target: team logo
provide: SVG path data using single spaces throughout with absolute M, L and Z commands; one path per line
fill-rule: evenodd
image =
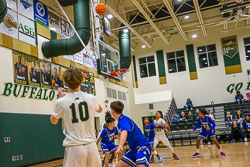
M 32 5 L 28 2 L 26 1 L 28 0 L 20 0 L 20 1 L 24 7 L 24 9 L 27 9 L 31 7 Z
M 3 24 L 0 25 L 7 33 L 11 34 L 15 33 L 15 32 L 17 29 L 17 21 L 11 14 L 7 13 L 7 14 L 4 18 Z
M 37 2 L 36 7 L 36 9 L 38 13 L 41 17 L 44 17 L 45 15 L 45 10 L 44 6 L 41 2 Z

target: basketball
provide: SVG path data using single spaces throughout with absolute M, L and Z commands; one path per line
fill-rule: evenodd
M 55 85 L 55 80 L 52 80 L 52 85 Z
M 24 74 L 25 70 L 25 67 L 22 67 L 22 71 Z
M 102 15 L 106 14 L 107 10 L 107 8 L 105 4 L 101 3 L 99 3 L 96 7 L 96 12 L 98 15 Z

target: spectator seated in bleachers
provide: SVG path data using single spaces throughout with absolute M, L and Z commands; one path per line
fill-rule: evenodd
M 180 121 L 187 121 L 187 117 L 186 117 L 184 112 L 181 112 L 180 119 Z
M 173 113 L 172 119 L 171 117 L 172 122 L 178 122 L 180 120 L 180 116 L 176 113 Z
M 186 109 L 189 110 L 193 110 L 193 105 L 191 100 L 190 99 L 189 97 L 186 102 Z
M 237 104 L 242 104 L 240 103 L 244 104 L 244 96 L 239 92 L 241 91 L 237 91 L 236 94 L 235 99 Z
M 247 142 L 248 141 L 247 137 L 250 136 L 250 115 L 246 115 L 245 120 L 243 122 L 243 127 L 244 141 Z
M 238 125 L 239 123 L 241 130 L 243 127 L 243 113 L 242 115 L 241 110 L 237 110 L 237 115 L 236 113 L 235 118 L 237 122 Z
M 191 111 L 189 111 L 187 117 L 188 122 L 189 121 L 193 121 L 194 120 L 194 116 Z
M 209 109 L 206 109 L 208 116 L 214 121 L 215 120 L 214 116 Z
M 246 98 L 247 102 L 249 102 L 250 104 L 250 93 L 246 93 Z
M 195 116 L 196 117 L 194 117 L 196 121 L 198 119 L 199 115 L 199 109 L 196 109 L 195 113 L 196 111 Z
M 236 119 L 234 119 L 232 125 L 231 130 L 230 143 L 232 143 L 239 140 L 239 141 L 243 141 L 242 136 L 242 129 L 241 129 L 239 124 L 238 124 Z
M 227 128 L 231 127 L 233 119 L 233 114 L 232 116 L 230 112 L 227 112 L 227 115 L 225 117 L 225 123 Z

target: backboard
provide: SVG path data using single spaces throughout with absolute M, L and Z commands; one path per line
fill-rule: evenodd
M 114 78 L 112 77 L 111 77 L 110 72 L 113 71 L 120 69 L 120 56 L 119 51 L 118 51 L 104 42 L 103 41 L 99 41 L 99 55 L 97 59 L 97 64 L 98 74 L 102 75 L 109 78 Z M 120 76 L 115 76 L 114 79 L 119 80 L 121 80 Z

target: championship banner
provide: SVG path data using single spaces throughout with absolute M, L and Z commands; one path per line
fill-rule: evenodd
M 222 41 L 223 51 L 223 55 L 228 57 L 231 58 L 232 58 L 239 53 L 238 45 L 237 41 L 237 37 L 235 36 L 229 36 L 231 37 L 226 37 L 221 39 Z
M 28 85 L 28 68 L 27 59 L 27 55 L 25 55 L 21 53 L 14 51 L 12 52 L 13 56 L 13 63 L 14 71 L 13 69 L 14 73 L 14 83 L 22 84 L 24 85 Z
M 238 46 L 237 40 L 237 36 L 229 36 L 231 37 L 226 37 L 221 39 L 222 43 L 223 55 L 225 67 L 225 70 L 226 74 L 232 74 L 242 72 L 242 70 L 240 58 Z
M 18 28 L 19 34 L 19 40 L 23 41 L 24 42 L 28 43 L 35 46 L 36 44 L 36 34 L 34 22 L 27 18 L 22 16 L 23 15 L 18 14 L 18 18 L 19 24 Z
M 64 87 L 63 84 L 63 79 L 61 69 L 61 67 L 57 65 L 53 64 L 51 64 L 51 72 L 52 84 L 52 88 L 54 89 L 58 89 L 60 87 Z
M 17 11 L 17 0 L 9 0 L 5 1 L 7 2 L 7 7 L 15 11 Z
M 29 85 L 39 87 L 41 87 L 41 75 L 40 60 L 37 58 L 30 56 L 28 56 L 28 68 L 29 66 L 28 71 L 29 81 Z
M 33 0 L 18 0 L 18 13 L 23 15 L 24 16 L 25 16 L 31 19 L 32 20 L 34 20 L 34 16 L 33 5 Z
M 48 13 L 47 6 L 40 2 L 41 1 L 35 0 L 34 1 L 34 20 L 35 18 L 34 22 L 35 21 L 47 27 L 48 27 Z
M 48 22 L 49 28 L 50 30 L 55 32 L 59 34 L 61 34 L 60 18 L 60 16 L 52 9 L 48 8 Z
M 46 61 L 41 61 L 41 85 L 42 87 L 51 89 L 52 88 L 52 84 L 51 71 L 51 63 Z
M 8 9 L 6 16 L 5 16 L 3 21 L 0 25 L 0 33 L 2 33 L 16 39 L 18 39 L 18 26 L 17 13 L 13 11 L 10 9 Z

